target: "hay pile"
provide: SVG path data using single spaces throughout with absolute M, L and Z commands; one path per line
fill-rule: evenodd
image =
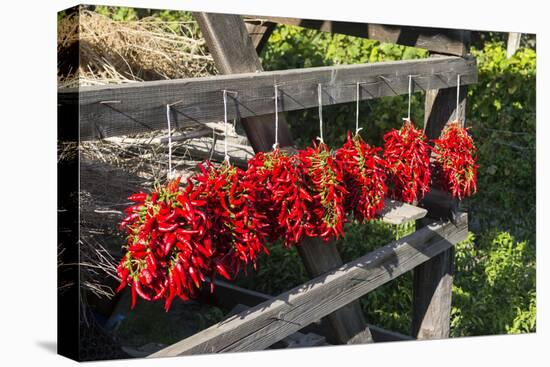
M 115 21 L 107 17 L 91 11 L 83 9 L 60 20 L 58 24 L 58 56 L 61 61 L 58 65 L 58 82 L 60 88 L 90 85 L 117 84 L 138 81 L 195 77 L 215 74 L 213 59 L 208 53 L 196 22 L 165 22 L 153 17 L 127 22 Z M 80 40 L 80 63 L 78 66 L 78 56 L 79 38 Z

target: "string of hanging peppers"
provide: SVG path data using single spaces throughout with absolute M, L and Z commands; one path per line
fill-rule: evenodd
M 184 301 L 195 296 L 208 276 L 212 292 L 216 276 L 231 280 L 251 263 L 255 269 L 258 256 L 262 253 L 269 254 L 266 244 L 282 239 L 284 246 L 289 247 L 299 244 L 305 237 L 320 238 L 325 242 L 344 235 L 344 225 L 349 215 L 359 222 L 372 220 L 383 207 L 385 195 L 410 203 L 420 200 L 429 190 L 431 180 L 460 199 L 476 192 L 476 149 L 472 138 L 459 123 L 451 123 L 431 145 L 422 130 L 417 129 L 407 120 L 401 129 L 388 132 L 384 137 L 384 148 L 370 146 L 357 134 L 348 134 L 345 144 L 333 153 L 323 141 L 291 155 L 276 147 L 272 152 L 259 152 L 249 161 L 247 171 L 234 167 L 227 160 L 217 167 L 207 161 L 199 166 L 199 171 L 182 186 L 179 178 L 157 186 L 149 194 L 141 192 L 128 197 L 135 204 L 124 210 L 127 216 L 119 226 L 127 235 L 126 251 L 116 270 L 121 281 L 118 291 L 130 286 L 132 297 L 131 308 L 135 306 L 137 296 L 146 300 L 164 300 L 167 312 L 176 296 Z

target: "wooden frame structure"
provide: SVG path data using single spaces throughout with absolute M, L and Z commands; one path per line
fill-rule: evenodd
M 237 15 L 194 13 L 221 75 L 210 77 L 63 90 L 58 93 L 59 132 L 69 131 L 59 139 L 94 139 L 165 128 L 166 104 L 172 104 L 174 127 L 220 120 L 223 116 L 221 90 L 228 89 L 236 92 L 230 103 L 229 118 L 240 118 L 254 151 L 269 151 L 273 142 L 273 86 L 278 85 L 281 112 L 317 106 L 317 84 L 323 87 L 323 105 L 354 101 L 356 83 L 361 83 L 361 100 L 408 93 L 408 76 L 413 76 L 415 91 L 426 91 L 425 130 L 429 138 L 438 137 L 447 122 L 464 117 L 466 85 L 477 82 L 476 60 L 467 55 L 469 32 L 459 31 L 266 17 L 243 17 Z M 184 340 L 155 353 L 150 357 L 189 354 L 263 349 L 321 319 L 331 343 L 364 343 L 378 340 L 429 339 L 448 337 L 452 287 L 453 245 L 467 237 L 467 215 L 456 211 L 456 204 L 447 194 L 433 190 L 416 206 L 388 201 L 382 220 L 395 224 L 416 220 L 417 231 L 346 264 L 342 262 L 335 245 L 309 240 L 297 247 L 311 280 L 274 298 L 225 284 L 218 284 L 221 294 L 240 294 L 250 308 Z M 420 60 L 263 72 L 258 53 L 276 23 L 289 24 L 426 48 L 432 52 L 433 57 Z M 412 337 L 407 337 L 371 326 L 366 322 L 357 302 L 358 298 L 408 271 L 414 272 Z M 283 114 L 279 120 L 279 141 L 282 146 L 293 146 L 293 141 Z M 461 76 L 460 109 L 456 111 L 457 75 Z

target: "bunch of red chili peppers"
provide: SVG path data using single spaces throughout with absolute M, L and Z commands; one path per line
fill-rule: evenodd
M 476 148 L 472 138 L 468 133 L 467 129 L 463 128 L 459 122 L 453 122 L 446 127 L 439 139 L 434 140 L 434 146 L 433 150 L 435 158 L 435 175 L 439 184 L 443 189 L 452 193 L 452 195 L 461 199 L 476 192 L 476 179 L 478 166 L 476 163 L 477 157 Z
M 352 212 L 355 218 L 358 222 L 373 219 L 378 212 L 383 208 L 385 195 L 387 191 L 386 180 L 386 166 L 385 162 L 379 155 L 382 149 L 377 147 L 371 147 L 363 140 L 358 133 L 353 136 L 348 132 L 347 139 L 344 145 L 335 152 L 335 159 L 340 165 L 343 172 L 343 183 L 347 193 L 345 200 L 345 208 L 346 212 Z
M 386 194 L 409 203 L 418 200 L 429 190 L 432 168 L 441 185 L 460 199 L 476 191 L 476 150 L 472 139 L 458 123 L 450 124 L 431 148 L 424 133 L 407 121 L 400 130 L 393 130 L 384 136 L 384 149 L 370 146 L 358 134 L 348 135 L 345 144 L 332 154 L 326 144 L 321 142 L 292 155 L 278 148 L 270 152 L 259 152 L 249 161 L 246 172 L 226 162 L 217 167 L 208 162 L 199 165 L 199 172 L 181 186 L 179 178 L 157 186 L 148 194 L 142 192 L 128 197 L 134 204 L 125 210 L 127 216 L 119 225 L 127 234 L 126 252 L 116 269 L 121 280 L 119 291 L 127 285 L 131 287 L 133 309 L 137 295 L 146 300 L 164 300 L 166 312 L 176 297 L 186 300 L 194 296 L 209 276 L 212 289 L 214 278 L 218 275 L 230 280 L 250 263 L 255 267 L 260 253 L 269 254 L 266 244 L 281 239 L 287 248 L 300 243 L 304 237 L 317 237 L 325 241 L 342 236 L 348 212 L 359 222 L 373 219 L 383 207 Z M 435 164 L 430 166 L 430 155 L 433 149 Z
M 389 176 L 390 195 L 395 199 L 410 203 L 422 198 L 429 188 L 431 178 L 430 163 L 430 147 L 423 131 L 415 128 L 411 121 L 406 121 L 401 130 L 393 130 L 384 135 L 384 156 Z

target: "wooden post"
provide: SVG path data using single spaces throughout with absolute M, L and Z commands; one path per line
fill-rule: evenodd
M 205 13 L 194 13 L 211 54 L 220 73 L 226 74 L 263 71 L 262 66 L 254 45 L 248 33 L 242 17 L 238 15 L 232 15 Z M 331 332 L 327 337 L 331 343 L 363 343 L 372 341 L 371 335 L 358 303 L 355 305 L 347 306 L 327 316 L 327 323 Z M 334 244 L 324 244 L 317 241 L 309 241 L 297 247 L 300 255 L 311 277 L 315 277 L 322 273 L 342 265 L 342 261 L 338 254 Z M 241 122 L 254 151 L 270 151 L 274 142 L 274 135 L 273 114 L 243 118 Z M 286 119 L 282 113 L 279 117 L 279 143 L 281 147 L 292 146 L 293 142 Z
M 521 38 L 521 33 L 516 33 L 510 32 L 512 33 L 508 33 L 507 48 L 507 58 L 508 58 L 512 57 L 520 46 Z
M 440 339 L 449 337 L 453 273 L 453 252 L 451 248 L 415 268 L 413 278 L 413 311 L 412 336 L 418 339 Z M 457 119 L 463 121 L 465 115 L 466 87 L 460 87 L 460 95 L 459 112 L 456 116 L 457 88 L 448 88 L 436 90 L 430 90 L 426 91 L 425 114 L 425 133 L 429 139 L 438 138 L 446 124 Z M 440 217 L 441 213 L 445 213 L 452 218 L 456 218 L 457 203 L 446 193 L 438 192 L 438 200 L 430 203 L 427 217 Z M 417 228 L 425 225 L 428 219 L 417 220 Z M 440 208 L 436 207 L 439 201 Z

